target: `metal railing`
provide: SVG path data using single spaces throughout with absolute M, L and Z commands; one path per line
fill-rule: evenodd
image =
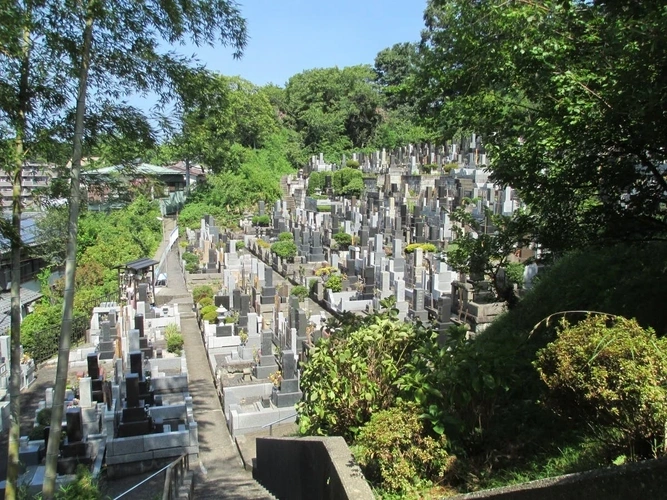
M 149 481 L 156 476 L 160 474 L 173 465 L 170 463 L 151 475 L 132 487 L 114 498 L 114 500 L 118 500 L 139 487 Z
M 262 429 L 269 428 L 269 436 L 272 436 L 273 426 L 274 425 L 284 421 L 295 417 L 295 415 L 289 415 L 287 416 L 265 425 L 260 428 Z
M 168 466 L 165 478 L 162 500 L 171 500 L 177 497 L 179 488 L 183 485 L 185 477 L 189 470 L 189 457 L 187 453 L 182 455 Z M 187 498 L 192 498 L 194 489 L 194 476 L 190 484 L 190 491 Z

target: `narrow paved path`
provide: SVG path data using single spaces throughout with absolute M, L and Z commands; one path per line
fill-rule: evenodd
M 189 386 L 190 394 L 193 398 L 195 420 L 198 424 L 200 453 L 200 468 L 196 470 L 195 495 L 196 500 L 209 499 L 274 499 L 263 487 L 253 480 L 251 474 L 244 470 L 240 456 L 228 430 L 204 347 L 202 338 L 193 311 L 192 299 L 183 297 L 187 291 L 184 278 L 178 262 L 178 255 L 175 249 L 169 254 L 167 266 L 167 289 L 164 293 L 175 298 L 173 302 L 178 303 L 181 314 L 181 328 L 184 339 L 184 346 L 189 374 Z

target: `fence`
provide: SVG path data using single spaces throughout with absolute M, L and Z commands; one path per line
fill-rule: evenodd
M 31 356 L 37 364 L 44 362 L 54 356 L 58 353 L 59 340 L 61 331 L 61 325 L 59 324 L 44 330 L 32 333 L 32 345 L 29 350 Z M 86 337 L 86 333 L 90 324 L 90 318 L 93 308 L 98 306 L 104 302 L 117 302 L 118 298 L 115 294 L 100 297 L 92 300 L 81 309 L 85 313 L 74 316 L 72 323 L 71 345 L 75 346 L 84 342 Z
M 162 500 L 172 500 L 176 498 L 182 498 L 180 489 L 185 486 L 187 490 L 187 499 L 192 498 L 194 489 L 194 483 L 192 474 L 189 474 L 189 455 L 186 453 L 170 464 L 167 469 L 163 491 Z

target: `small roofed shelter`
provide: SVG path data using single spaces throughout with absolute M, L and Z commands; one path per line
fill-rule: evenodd
M 160 262 L 147 258 L 141 258 L 134 261 L 129 262 L 123 265 L 117 266 L 118 270 L 119 290 L 119 298 L 121 302 L 125 300 L 132 303 L 136 308 L 136 303 L 138 299 L 138 287 L 142 284 L 147 284 L 147 303 L 154 304 L 155 300 L 155 280 L 156 282 L 155 268 Z

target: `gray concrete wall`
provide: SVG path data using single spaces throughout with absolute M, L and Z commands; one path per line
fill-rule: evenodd
M 556 477 L 532 482 L 452 497 L 453 500 L 491 499 L 514 500 L 595 500 L 599 499 L 610 500 L 640 499 L 647 500 L 667 498 L 667 458 L 633 464 Z
M 253 473 L 254 478 L 280 500 L 325 499 L 373 500 L 374 496 L 359 467 L 355 465 L 349 449 L 342 437 L 329 437 L 313 438 L 256 438 L 257 459 Z

